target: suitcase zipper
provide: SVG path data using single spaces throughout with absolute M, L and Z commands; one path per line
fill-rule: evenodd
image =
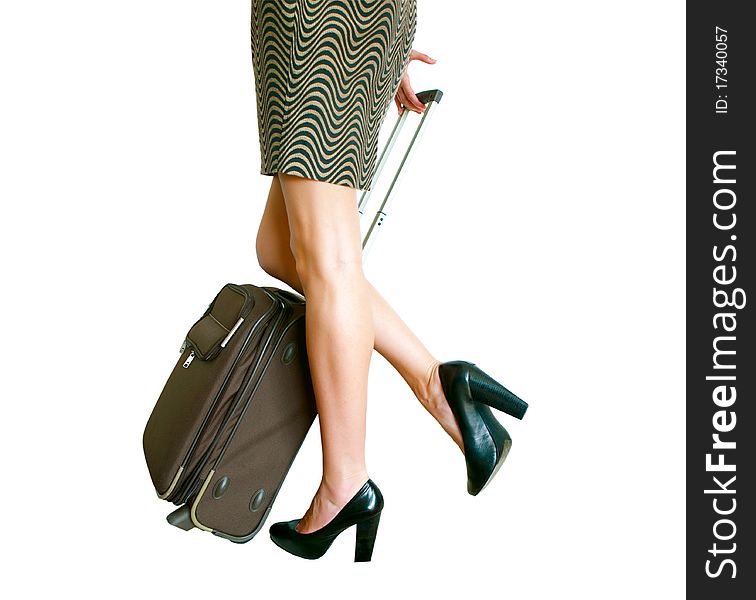
M 191 459 L 197 444 L 210 417 L 219 399 L 224 392 L 238 361 L 251 342 L 261 330 L 270 323 L 270 317 L 275 313 L 279 300 L 266 290 L 262 291 L 273 301 L 271 305 L 251 328 L 232 364 L 227 373 L 221 386 L 196 433 L 193 441 L 180 465 L 179 470 L 183 472 Z M 171 494 L 166 493 L 164 499 L 174 502 L 169 496 L 181 493 L 181 489 L 186 489 L 187 484 L 192 488 L 191 477 L 186 477 L 180 485 L 178 490 L 173 490 Z M 240 286 L 233 286 L 242 290 L 246 297 L 250 297 L 249 292 Z M 189 359 L 183 364 L 188 367 L 187 361 L 190 364 L 193 359 Z M 245 310 L 246 306 L 252 306 L 251 300 L 245 307 L 242 312 Z
M 249 404 L 248 401 L 246 406 L 242 407 L 239 417 L 228 435 L 223 447 L 213 466 L 213 470 L 217 469 L 227 448 L 242 420 L 244 414 Z M 247 395 L 250 401 L 261 381 L 261 377 L 258 377 L 256 382 L 250 393 L 247 394 L 248 388 L 251 384 L 251 379 L 247 381 L 241 391 L 239 403 L 244 404 L 243 398 Z M 273 349 L 277 348 L 290 326 L 282 328 L 281 332 L 276 334 L 278 338 L 273 345 Z M 276 352 L 271 351 L 268 356 L 265 367 L 260 371 L 264 373 Z M 290 307 L 282 302 L 285 306 L 285 310 L 280 320 L 284 320 L 284 313 L 287 318 L 291 311 Z M 276 335 L 271 335 L 270 341 Z M 264 350 L 260 357 L 262 358 L 264 354 Z M 237 406 L 234 411 L 238 408 Z
M 183 368 L 187 369 L 189 367 L 195 356 L 195 352 L 196 351 L 192 350 L 186 360 L 183 364 Z
M 227 415 L 207 453 L 202 465 L 195 469 L 194 475 L 195 483 L 192 487 L 192 493 L 187 494 L 181 503 L 188 503 L 191 498 L 191 510 L 192 520 L 196 526 L 210 532 L 215 530 L 199 522 L 196 516 L 196 510 L 227 448 L 242 420 L 256 389 L 262 379 L 261 375 L 255 379 L 254 375 L 267 352 L 267 359 L 261 373 L 264 372 L 275 354 L 274 351 L 266 352 L 274 337 L 273 349 L 277 348 L 279 344 L 289 327 L 285 327 L 279 332 L 277 331 L 279 323 L 286 320 L 292 311 L 291 306 L 276 296 L 283 309 L 276 319 L 273 330 L 254 367 L 240 389 L 239 399 Z M 204 480 L 198 477 L 204 468 L 230 418 L 237 412 L 239 405 L 242 405 L 239 417 L 224 441 L 223 446 L 211 469 Z M 201 488 L 195 497 L 194 492 L 201 482 Z M 249 394 L 247 393 L 254 379 L 255 384 Z M 249 399 L 244 402 L 245 395 Z
M 266 354 L 272 340 L 276 337 L 279 324 L 290 314 L 291 309 L 287 304 L 275 295 L 267 292 L 281 309 L 272 326 L 272 331 L 260 353 L 254 365 L 249 371 L 245 379 L 240 386 L 237 400 L 227 413 L 220 425 L 202 460 L 194 467 L 182 486 L 183 492 L 179 501 L 184 504 L 191 496 L 193 491 L 201 480 L 200 475 L 214 452 L 230 420 L 236 413 L 239 405 L 245 396 L 250 385 L 256 378 L 259 383 L 260 377 L 255 377 L 258 373 L 258 368 Z M 220 456 L 222 456 L 229 439 L 233 437 L 233 433 L 238 425 L 238 420 L 236 425 L 227 439 L 221 452 Z M 275 347 L 280 340 L 276 340 Z M 271 354 L 268 358 L 268 363 L 270 360 Z M 216 459 L 216 466 L 219 459 Z

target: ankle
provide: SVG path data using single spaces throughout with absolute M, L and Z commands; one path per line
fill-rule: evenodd
M 320 487 L 325 496 L 336 501 L 342 500 L 347 496 L 351 498 L 362 485 L 367 481 L 369 477 L 365 468 L 345 473 L 324 475 L 321 480 Z
M 461 432 L 457 423 L 445 394 L 439 373 L 440 361 L 435 360 L 429 365 L 427 382 L 425 388 L 423 399 L 421 400 L 428 411 L 439 423 L 455 442 L 464 454 L 464 444 Z
M 444 402 L 445 399 L 438 372 L 441 362 L 433 358 L 428 364 L 423 375 L 418 384 L 415 393 L 418 399 L 426 408 L 430 413 L 436 413 L 440 403 Z

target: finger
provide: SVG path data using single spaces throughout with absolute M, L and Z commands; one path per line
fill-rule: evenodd
M 403 89 L 400 87 L 397 94 L 399 101 L 403 108 L 409 108 L 409 103 L 407 99 L 406 95 Z
M 411 99 L 414 95 L 410 89 L 410 92 L 402 91 L 402 100 L 404 107 L 414 112 L 419 113 L 423 112 L 425 107 L 421 102 L 418 107 L 418 103 Z
M 413 103 L 409 97 L 408 98 L 406 94 L 404 96 L 404 107 L 409 110 L 415 112 L 420 112 L 417 108 Z
M 404 112 L 408 107 L 407 96 L 404 91 L 400 86 L 396 93 L 396 103 L 399 108 L 399 116 L 401 117 Z
M 410 97 L 411 89 L 410 89 L 408 94 L 407 88 L 402 87 L 401 92 L 401 96 L 402 102 L 405 108 L 414 112 L 419 112 L 417 107 Z
M 428 64 L 434 64 L 436 61 L 436 59 L 432 58 L 426 54 L 420 52 L 412 49 L 410 59 L 413 60 L 419 60 Z
M 411 106 L 409 108 L 413 109 L 417 112 L 421 112 L 425 109 L 425 105 L 418 99 L 411 86 L 408 80 L 407 85 L 403 86 L 406 97 Z

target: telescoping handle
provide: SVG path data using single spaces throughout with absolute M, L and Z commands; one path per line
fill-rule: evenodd
M 418 141 L 436 107 L 443 95 L 442 90 L 435 89 L 424 91 L 416 94 L 421 103 L 426 105 L 413 136 L 385 195 L 362 242 L 363 254 L 363 262 L 374 241 L 378 231 L 388 215 L 388 210 L 399 186 L 400 180 L 411 157 Z M 373 184 L 378 179 L 406 121 L 411 111 L 405 108 L 398 118 L 380 155 L 373 180 Z M 358 205 L 358 210 L 361 220 L 371 195 L 371 190 L 365 190 L 361 195 Z

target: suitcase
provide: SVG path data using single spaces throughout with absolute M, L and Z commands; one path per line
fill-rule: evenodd
M 186 531 L 195 527 L 240 544 L 248 541 L 261 531 L 283 482 L 317 414 L 305 343 L 305 300 L 301 295 L 273 287 L 228 283 L 220 289 L 199 319 L 188 330 L 178 359 L 150 415 L 143 434 L 143 448 L 151 480 L 159 498 L 179 506 L 168 517 L 168 522 Z M 416 95 L 426 107 L 404 155 L 362 243 L 363 261 L 384 221 L 402 175 L 424 127 L 443 94 L 440 90 L 429 90 Z M 380 174 L 411 111 L 405 109 L 395 124 L 379 158 L 374 181 Z M 361 219 L 371 193 L 365 190 L 359 200 L 358 209 Z

